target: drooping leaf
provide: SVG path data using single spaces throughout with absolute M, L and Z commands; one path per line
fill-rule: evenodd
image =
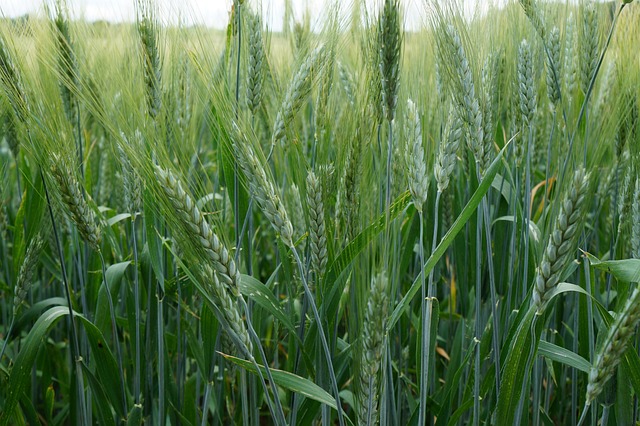
M 336 410 L 335 398 L 311 381 L 286 371 L 271 368 L 271 373 L 276 384 L 290 391 L 295 392 L 308 398 L 315 400 Z M 245 360 L 225 354 L 220 354 L 226 359 L 252 373 L 257 374 L 255 367 L 250 361 Z M 266 373 L 263 366 L 258 364 L 263 374 Z
M 538 354 L 552 360 L 577 369 L 583 372 L 587 373 L 590 371 L 591 365 L 589 362 L 579 355 L 567 349 L 561 347 L 549 342 L 541 341 L 538 348 Z
M 619 281 L 627 283 L 636 283 L 640 282 L 640 259 L 632 259 L 616 260 L 602 261 L 590 253 L 584 252 L 591 264 L 596 268 L 607 272 L 611 274 Z

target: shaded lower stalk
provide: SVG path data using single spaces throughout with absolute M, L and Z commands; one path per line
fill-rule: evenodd
M 485 228 L 485 236 L 487 255 L 487 259 L 489 274 L 492 323 L 493 328 L 492 337 L 492 341 L 494 356 L 496 396 L 499 394 L 501 378 L 500 373 L 500 324 L 497 309 L 497 297 L 493 259 L 492 253 L 490 221 L 488 204 L 486 195 L 482 200 L 483 215 Z
M 163 310 L 164 292 L 158 281 L 156 294 L 157 302 L 157 310 L 156 315 L 158 336 L 157 337 L 158 363 L 158 416 L 159 422 L 164 423 L 165 419 L 165 388 L 164 365 L 164 319 Z
M 135 316 L 135 362 L 134 385 L 134 403 L 139 405 L 141 392 L 140 386 L 141 380 L 141 339 L 140 335 L 141 329 L 141 315 L 140 292 L 139 277 L 138 268 L 139 266 L 137 244 L 136 225 L 136 214 L 132 212 L 133 216 L 131 225 L 132 233 L 133 253 L 135 266 L 134 271 L 134 294 Z
M 15 317 L 12 317 L 12 319 L 9 327 L 7 332 L 5 334 L 4 338 L 4 342 L 1 350 L 0 351 L 0 364 L 1 362 L 5 351 L 14 326 L 15 321 Z
M 473 424 L 476 426 L 480 424 L 480 382 L 481 378 L 480 369 L 481 365 L 480 344 L 482 334 L 481 317 L 481 298 L 482 294 L 481 289 L 482 276 L 481 278 L 482 268 L 482 209 L 478 208 L 476 212 L 477 216 L 476 237 L 476 272 L 475 295 L 475 338 L 476 342 L 474 368 L 474 409 Z
M 528 291 L 529 284 L 528 281 L 529 255 L 529 246 L 531 206 L 531 161 L 533 138 L 533 127 L 530 123 L 526 150 L 525 153 L 526 158 L 525 173 L 524 213 L 523 230 L 524 248 L 523 275 L 522 279 L 525 298 Z
M 529 399 L 530 376 L 525 376 L 522 386 L 520 398 L 518 402 L 518 408 L 516 412 L 514 424 L 520 425 L 521 424 L 525 401 Z M 537 345 L 532 345 L 530 348 L 525 366 L 525 371 L 530 372 L 533 370 L 532 365 L 536 360 Z M 535 329 L 539 315 L 536 314 L 533 319 L 530 328 L 532 341 L 536 340 L 536 334 Z M 534 411 L 537 410 L 537 406 L 534 406 Z M 534 419 L 536 415 L 534 412 Z
M 431 298 L 435 297 L 435 291 L 433 282 L 434 276 L 434 268 L 429 272 L 428 288 L 425 284 L 424 267 L 425 263 L 424 256 L 424 248 L 423 239 L 424 227 L 422 210 L 419 212 L 420 224 L 420 256 L 422 287 L 422 303 L 423 327 L 420 387 L 420 401 L 419 420 L 418 424 L 425 424 L 426 418 L 426 405 L 428 392 L 429 380 L 435 384 L 434 378 L 428 378 L 429 374 L 433 350 L 431 347 L 431 326 L 432 310 L 433 306 Z M 442 192 L 438 191 L 436 195 L 434 210 L 434 221 L 431 251 L 433 253 L 437 245 L 438 238 L 439 205 Z
M 22 194 L 21 183 L 21 179 L 20 175 L 21 175 L 19 167 L 18 159 L 16 157 L 15 159 L 16 173 L 16 177 L 18 193 L 18 201 L 20 205 L 22 202 Z
M 419 209 L 420 232 L 419 247 L 419 251 L 421 270 L 421 307 L 422 325 L 420 378 L 420 388 L 419 411 L 418 424 L 423 425 L 426 423 L 426 406 L 428 390 L 430 347 L 431 301 L 427 299 L 430 294 L 433 271 L 429 273 L 429 288 L 427 289 L 426 281 L 424 271 L 424 232 L 423 213 Z M 437 220 L 438 200 L 441 192 L 437 192 L 434 228 L 437 228 Z M 434 233 L 434 243 L 436 236 L 436 230 Z
M 309 301 L 317 326 L 318 332 L 326 359 L 329 374 L 335 396 L 338 418 L 340 426 L 344 426 L 344 421 L 337 382 L 334 369 L 331 355 L 324 330 L 318 310 L 307 282 L 303 264 L 296 249 L 292 244 L 291 250 L 298 265 L 299 270 L 302 283 L 304 288 L 305 294 Z
M 118 337 L 116 319 L 115 314 L 115 310 L 111 294 L 111 290 L 108 285 L 106 275 L 106 268 L 104 258 L 102 253 L 100 250 L 98 253 L 101 261 L 103 281 L 103 285 L 105 286 L 110 313 L 111 324 L 112 332 L 116 353 L 120 378 L 121 390 L 123 406 L 128 413 L 126 398 L 125 385 L 124 382 L 125 378 L 123 368 L 122 354 L 120 344 Z
M 65 297 L 68 305 L 71 341 L 72 341 L 71 350 L 74 365 L 76 372 L 76 379 L 78 386 L 78 393 L 80 400 L 79 404 L 80 408 L 80 416 L 81 424 L 87 424 L 86 405 L 84 389 L 83 372 L 80 364 L 82 360 L 80 353 L 74 314 L 70 293 L 71 293 L 69 283 L 67 277 L 64 255 L 57 230 L 56 223 L 44 175 L 40 172 L 48 208 L 50 218 L 52 225 L 56 247 L 60 261 L 63 285 L 65 293 Z
M 283 408 L 280 401 L 275 380 L 273 378 L 270 367 L 259 337 L 253 328 L 250 309 L 243 297 L 240 297 L 239 300 L 246 316 L 247 329 L 250 335 L 254 340 L 259 352 L 267 376 L 267 380 L 271 383 L 273 395 L 274 395 L 275 409 L 271 408 L 271 402 L 268 396 L 268 388 L 261 371 L 258 367 L 257 372 L 263 388 L 267 402 L 276 418 L 276 424 L 286 425 L 286 422 Z M 255 363 L 253 356 L 251 356 L 251 360 Z
M 604 405 L 603 408 L 600 425 L 604 426 L 608 425 L 608 422 L 610 410 L 610 406 L 608 405 Z
M 218 356 L 217 352 L 214 352 L 211 359 L 210 368 L 207 374 L 204 396 L 202 403 L 202 409 L 201 407 L 202 416 L 200 424 L 202 426 L 206 426 L 208 423 L 208 406 L 209 400 L 213 386 L 214 382 L 215 365 L 215 361 Z M 220 329 L 217 334 L 215 342 L 214 347 L 219 347 L 220 336 L 222 332 Z M 202 343 L 201 336 L 199 342 Z M 196 402 L 200 399 L 196 398 Z
M 293 407 L 290 412 L 289 420 L 290 420 L 289 424 L 293 425 L 297 424 L 297 417 L 300 401 L 296 393 L 293 393 L 291 399 L 291 406 Z M 296 350 L 296 355 L 294 363 L 294 368 L 293 370 L 294 374 L 298 374 L 298 371 L 300 363 L 301 351 L 298 344 Z M 306 318 L 309 303 L 307 298 L 304 298 L 300 316 L 302 318 Z M 302 321 L 298 332 L 298 336 L 300 342 L 304 341 L 305 329 L 306 322 Z

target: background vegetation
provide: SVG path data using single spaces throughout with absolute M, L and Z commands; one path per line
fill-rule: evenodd
M 424 2 L 425 21 L 420 31 L 403 31 L 404 11 L 396 0 L 383 0 L 371 11 L 361 2 L 327 8 L 320 31 L 312 31 L 309 17 L 294 23 L 288 13 L 284 33 L 272 33 L 262 23 L 259 3 L 235 0 L 226 33 L 199 27 L 162 27 L 153 3 L 139 0 L 135 25 L 71 21 L 64 2 L 50 6 L 45 16 L 0 22 L 0 111 L 2 115 L 0 154 L 0 424 L 412 424 L 635 424 L 639 418 L 640 360 L 636 329 L 640 316 L 640 207 L 638 98 L 640 94 L 640 6 L 635 1 L 552 3 L 522 0 L 468 20 L 457 7 Z

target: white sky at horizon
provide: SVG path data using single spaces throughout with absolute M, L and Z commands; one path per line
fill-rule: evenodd
M 222 29 L 227 25 L 229 14 L 233 0 L 156 0 L 159 6 L 161 22 L 172 24 L 180 22 L 187 24 L 203 24 L 210 27 Z M 105 20 L 111 22 L 135 22 L 135 0 L 67 0 L 71 14 L 76 18 L 83 17 L 89 21 Z M 52 5 L 55 1 L 31 0 L 1 0 L 0 5 L 0 15 L 11 17 L 18 17 L 26 14 L 43 13 L 45 3 Z M 329 4 L 334 4 L 336 0 L 292 0 L 295 19 L 300 20 L 305 10 L 309 9 L 312 23 L 318 25 L 322 15 Z M 401 0 L 404 9 L 405 29 L 413 29 L 421 27 L 424 22 L 427 0 Z M 284 0 L 261 0 L 263 13 L 267 24 L 273 31 L 281 31 L 284 13 Z M 486 11 L 490 4 L 503 5 L 511 0 L 459 0 L 468 16 Z M 350 13 L 352 1 L 339 1 L 344 13 Z M 367 0 L 367 4 L 374 4 L 381 0 Z M 453 0 L 439 0 L 449 2 Z

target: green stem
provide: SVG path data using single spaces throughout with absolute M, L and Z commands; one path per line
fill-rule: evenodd
M 125 384 L 124 383 L 125 378 L 123 370 L 123 362 L 120 344 L 118 337 L 116 319 L 115 314 L 115 310 L 111 293 L 111 290 L 108 285 L 106 277 L 106 268 L 103 254 L 100 250 L 98 253 L 101 261 L 103 281 L 103 283 L 107 296 L 109 306 L 111 323 L 112 333 L 118 364 L 120 379 L 122 399 L 124 409 L 128 412 L 126 400 Z
M 590 405 L 589 404 L 585 404 L 585 405 L 579 420 L 577 423 L 577 426 L 582 426 L 583 423 L 589 410 Z
M 474 372 L 474 418 L 473 425 L 478 426 L 480 423 L 480 382 L 481 378 L 480 371 L 481 366 L 480 343 L 482 335 L 481 314 L 481 298 L 482 294 L 481 290 L 482 256 L 482 209 L 477 209 L 476 244 L 476 272 L 475 295 L 475 336 L 476 342 Z
M 4 340 L 2 348 L 0 351 L 0 364 L 7 346 L 7 344 L 11 335 L 15 321 L 15 317 L 12 318 L 12 319 L 8 330 L 4 337 Z
M 134 385 L 134 400 L 135 404 L 140 404 L 141 362 L 141 314 L 140 293 L 139 276 L 138 269 L 139 265 L 137 245 L 136 224 L 136 214 L 134 211 L 131 225 L 132 229 L 133 254 L 134 258 L 134 294 L 135 316 L 135 362 Z
M 266 372 L 267 378 L 271 384 L 275 403 L 275 410 L 272 406 L 272 402 L 268 396 L 268 388 L 261 371 L 258 367 L 257 369 L 257 373 L 262 385 L 272 416 L 277 420 L 276 424 L 286 425 L 286 422 L 283 408 L 280 401 L 275 380 L 273 378 L 270 367 L 259 337 L 252 326 L 251 311 L 243 297 L 239 297 L 238 299 L 246 315 L 246 321 L 248 330 L 251 337 L 254 341 L 257 347 Z M 251 355 L 251 360 L 255 361 Z
M 524 227 L 523 232 L 524 243 L 523 276 L 523 285 L 525 289 L 528 289 L 529 248 L 530 225 L 531 195 L 531 162 L 533 138 L 533 127 L 531 123 L 529 123 L 529 131 L 526 150 L 525 182 L 524 205 L 525 209 L 523 213 L 524 220 L 523 223 Z
M 496 395 L 499 394 L 501 378 L 500 373 L 500 324 L 498 316 L 497 307 L 498 303 L 495 280 L 495 276 L 493 260 L 490 221 L 488 204 L 486 195 L 482 200 L 483 215 L 485 228 L 485 236 L 487 255 L 487 264 L 489 272 L 492 323 L 493 329 L 492 336 L 493 354 L 495 369 L 495 377 Z
M 67 274 L 64 259 L 64 255 L 58 233 L 55 219 L 50 198 L 44 176 L 41 171 L 40 173 L 46 198 L 49 215 L 52 225 L 56 247 L 60 261 L 63 285 L 69 312 L 70 333 L 72 342 L 71 350 L 73 359 L 73 363 L 76 371 L 76 378 L 78 389 L 80 412 L 80 416 L 81 424 L 87 424 L 86 403 L 85 399 L 83 373 L 81 366 L 82 359 L 80 352 L 75 321 L 75 317 L 72 305 L 70 285 L 67 278 Z
M 165 368 L 164 339 L 164 321 L 163 308 L 164 292 L 159 283 L 158 282 L 156 295 L 157 301 L 157 310 L 156 315 L 158 335 L 157 338 L 158 362 L 158 420 L 161 424 L 165 424 L 165 379 L 164 372 Z
M 292 245 L 290 248 L 298 265 L 299 270 L 306 297 L 307 297 L 315 319 L 324 352 L 333 389 L 335 395 L 338 418 L 340 426 L 344 426 L 344 421 L 338 387 L 331 355 L 324 330 L 318 310 L 307 282 L 303 264 L 297 252 L 296 248 Z
M 430 335 L 431 303 L 426 298 L 431 295 L 433 269 L 429 275 L 429 285 L 427 289 L 424 268 L 424 224 L 422 206 L 419 206 L 420 235 L 419 244 L 419 251 L 421 270 L 421 289 L 422 287 L 421 300 L 422 328 L 420 378 L 420 388 L 419 411 L 418 424 L 424 425 L 426 418 L 426 406 L 428 390 L 428 383 L 430 351 Z M 436 198 L 434 230 L 434 245 L 436 240 L 437 230 L 438 204 L 440 193 L 438 191 Z

